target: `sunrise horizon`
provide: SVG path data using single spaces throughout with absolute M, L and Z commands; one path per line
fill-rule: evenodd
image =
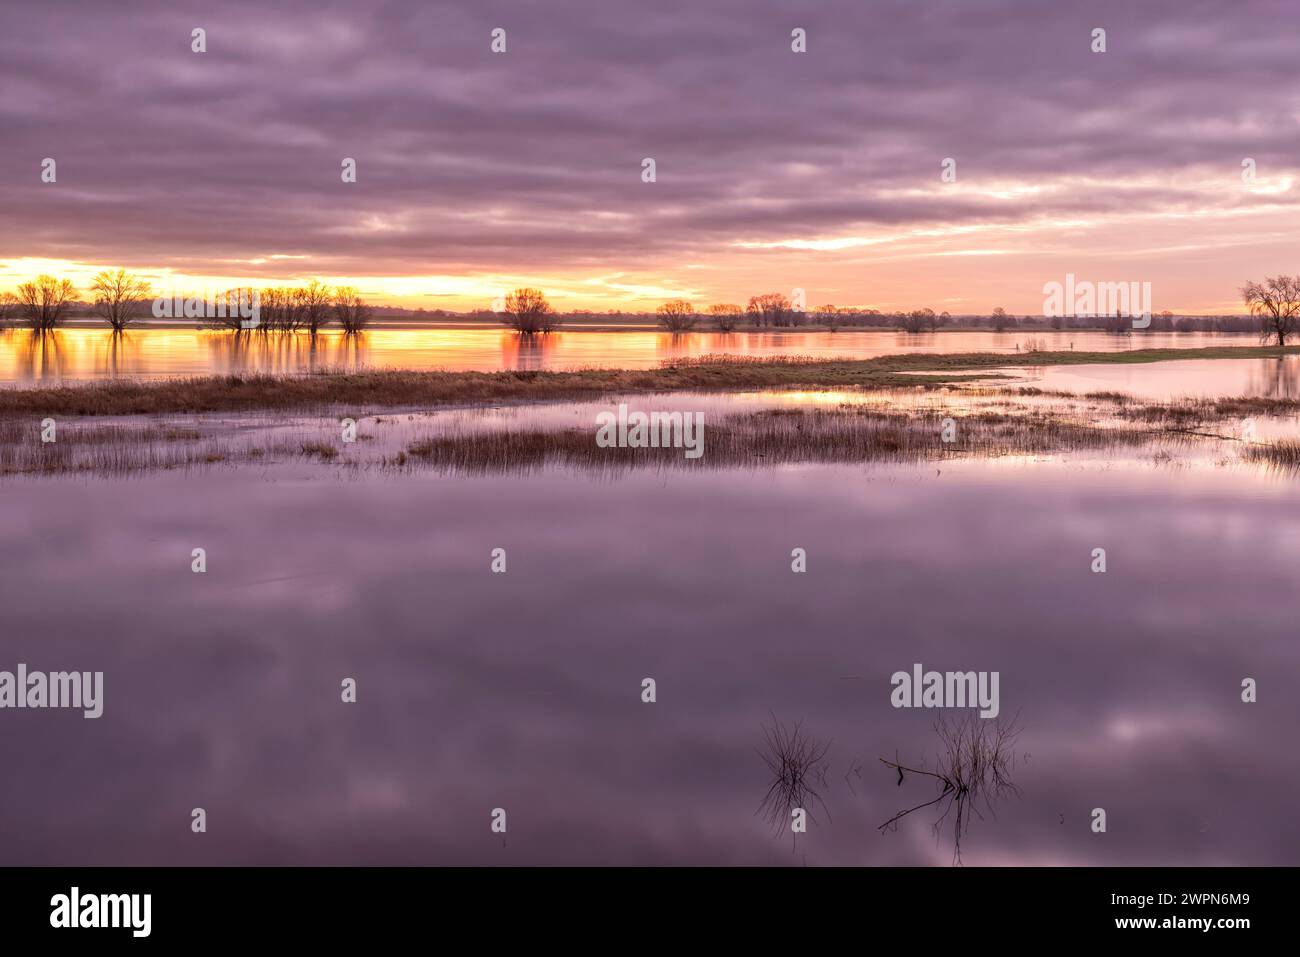
M 1073 271 L 1024 278 L 1005 287 L 1017 292 L 989 298 L 966 295 L 931 296 L 901 290 L 889 296 L 859 297 L 857 284 L 809 288 L 772 279 L 773 273 L 744 283 L 673 283 L 657 277 L 509 275 L 498 274 L 421 276 L 332 275 L 308 271 L 180 273 L 164 267 L 131 266 L 113 262 L 14 259 L 0 261 L 0 293 L 15 292 L 20 285 L 42 275 L 71 280 L 80 301 L 93 302 L 92 285 L 96 274 L 123 269 L 149 284 L 153 297 L 213 297 L 229 289 L 293 286 L 316 280 L 333 287 L 354 287 L 373 307 L 431 311 L 439 309 L 464 314 L 493 310 L 510 290 L 525 287 L 540 288 L 560 312 L 622 313 L 650 314 L 665 301 L 684 298 L 703 313 L 712 304 L 733 304 L 744 308 L 751 297 L 766 293 L 803 291 L 809 312 L 830 304 L 841 310 L 875 311 L 890 314 L 928 308 L 957 315 L 987 315 L 999 307 L 1014 315 L 1045 317 L 1046 285 L 1064 282 L 1068 276 L 1095 282 L 1135 281 L 1093 278 Z M 1199 303 L 1166 295 L 1154 284 L 1152 310 L 1182 316 L 1246 315 L 1250 311 L 1242 302 L 1240 287 L 1264 275 L 1257 269 L 1253 275 L 1241 277 L 1230 295 Z

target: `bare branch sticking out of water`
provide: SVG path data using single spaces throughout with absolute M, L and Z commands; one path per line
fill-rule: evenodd
M 899 821 L 913 813 L 935 805 L 941 811 L 932 826 L 937 836 L 947 824 L 951 824 L 954 849 L 953 864 L 961 865 L 961 842 L 970 825 L 972 815 L 982 819 L 985 813 L 993 816 L 995 804 L 1006 798 L 1019 796 L 1021 789 L 1010 780 L 1014 764 L 1013 746 L 1020 732 L 1015 719 L 1007 723 L 970 716 L 953 721 L 942 718 L 933 726 L 944 750 L 937 756 L 935 770 L 905 766 L 896 758 L 892 761 L 880 757 L 881 763 L 899 773 L 898 785 L 902 787 L 908 774 L 931 778 L 938 793 L 934 798 L 901 810 L 878 827 L 878 831 L 896 830 Z

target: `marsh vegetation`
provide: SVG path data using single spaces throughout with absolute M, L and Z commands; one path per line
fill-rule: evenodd
M 1020 788 L 1011 780 L 1016 761 L 1014 746 L 1020 731 L 1015 721 L 987 720 L 970 715 L 939 719 L 933 727 L 940 744 L 932 765 L 924 759 L 914 766 L 898 760 L 879 759 L 883 765 L 897 772 L 897 787 L 903 788 L 909 775 L 928 782 L 938 793 L 929 799 L 904 808 L 877 827 L 881 832 L 896 830 L 900 822 L 911 814 L 934 808 L 937 816 L 931 824 L 936 836 L 948 829 L 952 839 L 954 864 L 960 864 L 962 840 L 974 819 L 994 814 L 997 804 L 1009 798 L 1020 796 Z
M 586 396 L 580 387 L 571 403 L 486 402 L 469 410 L 449 401 L 443 411 L 429 411 L 414 399 L 429 383 L 398 378 L 411 384 L 411 402 L 395 410 L 380 402 L 332 403 L 335 395 L 314 392 L 319 404 L 303 411 L 264 408 L 257 382 L 229 381 L 215 405 L 226 405 L 248 391 L 246 407 L 233 412 L 176 413 L 171 402 L 204 408 L 203 389 L 187 396 L 177 382 L 141 390 L 86 387 L 38 391 L 46 402 L 35 403 L 33 393 L 0 391 L 0 471 L 4 474 L 123 471 L 305 460 L 340 468 L 423 469 L 462 474 L 525 474 L 556 467 L 600 474 L 619 474 L 641 469 L 671 470 L 766 469 L 795 464 L 944 463 L 1083 455 L 1145 460 L 1157 466 L 1189 460 L 1266 465 L 1285 472 L 1300 468 L 1300 399 L 1261 397 L 1190 398 L 1158 403 L 1107 390 L 1084 394 L 970 383 L 884 388 L 734 393 L 703 390 L 658 397 L 682 407 L 713 403 L 705 421 L 700 458 L 686 456 L 680 447 L 608 448 L 596 442 L 596 416 L 614 398 Z M 349 417 L 363 425 L 355 443 L 342 442 L 338 422 Z M 57 422 L 58 442 L 41 442 L 41 425 L 48 418 Z M 498 396 L 502 377 L 474 375 L 489 394 Z M 98 413 L 123 407 L 152 413 L 108 416 Z M 326 377 L 307 377 L 303 386 L 318 384 Z M 386 409 L 382 415 L 367 414 L 368 406 Z M 53 416 L 39 406 L 61 410 Z
M 799 808 L 806 813 L 808 822 L 816 824 L 818 812 L 829 818 L 829 812 L 821 793 L 827 786 L 829 741 L 823 741 L 806 732 L 800 720 L 787 725 L 772 715 L 772 724 L 762 726 L 763 743 L 759 753 L 770 775 L 770 784 L 756 812 L 772 827 L 774 833 L 778 834 L 790 828 L 793 812 Z

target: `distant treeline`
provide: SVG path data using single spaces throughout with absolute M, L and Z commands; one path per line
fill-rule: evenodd
M 879 329 L 892 329 L 917 334 L 947 329 L 1024 330 L 1102 330 L 1121 334 L 1134 329 L 1133 320 L 1127 316 L 1069 316 L 1013 315 L 998 306 L 985 315 L 953 315 L 927 308 L 908 311 L 885 311 L 869 308 L 823 305 L 808 309 L 796 308 L 788 297 L 776 292 L 752 297 L 744 308 L 737 304 L 713 304 L 698 312 L 689 301 L 678 299 L 662 303 L 655 312 L 573 310 L 560 313 L 553 309 L 539 290 L 529 289 L 512 292 L 501 309 L 458 314 L 443 310 L 414 310 L 413 318 L 468 318 L 486 321 L 499 320 L 523 332 L 549 331 L 562 325 L 565 319 L 656 322 L 667 330 L 677 332 L 709 328 L 725 332 L 740 328 L 792 329 L 801 327 Z M 1233 315 L 1211 316 L 1181 316 L 1165 311 L 1151 317 L 1147 332 L 1260 332 L 1261 322 L 1256 316 Z M 534 320 L 540 315 L 545 317 L 545 329 Z M 516 303 L 527 303 L 526 309 Z
M 709 313 L 699 314 L 690 329 L 784 328 L 815 327 L 833 329 L 889 329 L 917 333 L 947 329 L 1000 331 L 1019 329 L 1043 331 L 1099 330 L 1120 333 L 1133 329 L 1132 319 L 1125 317 L 1088 316 L 1047 318 L 1035 315 L 1015 316 L 933 314 L 931 310 L 917 310 L 911 313 L 840 308 L 833 314 L 823 310 L 797 312 L 775 319 L 741 310 L 732 318 L 720 318 Z M 1150 326 L 1143 331 L 1168 332 L 1228 332 L 1259 333 L 1259 319 L 1245 315 L 1185 316 L 1163 313 L 1152 316 Z M 647 312 L 571 310 L 560 314 L 560 319 L 658 322 L 666 328 L 672 328 L 658 313 Z M 459 316 L 488 320 L 499 318 L 488 310 L 459 314 L 438 310 L 442 317 L 451 318 Z M 416 310 L 412 316 L 440 317 L 431 312 Z
M 362 331 L 376 314 L 417 320 L 448 319 L 498 321 L 526 335 L 560 329 L 566 319 L 656 322 L 673 333 L 705 328 L 728 333 L 739 328 L 774 329 L 891 329 L 918 334 L 950 329 L 1065 331 L 1103 330 L 1121 334 L 1135 329 L 1128 316 L 1016 316 L 997 306 L 986 315 L 938 313 L 929 308 L 895 312 L 827 304 L 802 309 L 780 292 L 752 296 L 745 305 L 715 302 L 699 311 L 685 299 L 668 300 L 653 312 L 572 310 L 560 313 L 538 288 L 512 290 L 495 308 L 462 312 L 369 306 L 352 287 L 330 287 L 314 279 L 301 286 L 232 289 L 211 297 L 162 297 L 155 301 L 167 304 L 162 316 L 173 319 L 191 318 L 210 326 L 238 331 L 253 328 L 265 332 L 317 332 L 332 324 L 349 333 Z M 0 326 L 18 322 L 38 331 L 52 330 L 74 315 L 95 315 L 117 331 L 155 313 L 150 283 L 119 269 L 100 272 L 91 285 L 92 301 L 82 302 L 72 282 L 45 275 L 20 285 L 15 293 L 0 293 Z M 1253 315 L 1181 316 L 1165 311 L 1152 316 L 1142 331 L 1261 333 L 1283 344 L 1300 323 L 1300 277 L 1278 277 L 1243 287 L 1243 298 Z M 258 318 L 250 323 L 246 312 L 255 294 Z

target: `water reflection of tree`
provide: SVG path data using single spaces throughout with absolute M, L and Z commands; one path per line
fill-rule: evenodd
M 66 344 L 63 332 L 56 330 L 40 330 L 23 333 L 21 363 L 17 377 L 24 380 L 41 380 L 62 378 L 66 371 L 67 356 Z
M 954 848 L 953 863 L 961 864 L 961 842 L 970 825 L 972 815 L 983 820 L 984 812 L 993 815 L 995 804 L 1008 797 L 1019 796 L 1020 790 L 1010 779 L 1015 760 L 1012 750 L 1019 731 L 1014 720 L 1008 723 L 970 716 L 951 722 L 942 718 L 934 725 L 944 750 L 937 756 L 935 770 L 905 766 L 897 760 L 879 759 L 883 764 L 898 771 L 898 787 L 904 785 L 906 773 L 931 778 L 939 792 L 936 797 L 900 811 L 877 828 L 881 831 L 896 830 L 899 821 L 912 813 L 934 806 L 941 811 L 932 826 L 938 835 L 947 823 L 951 823 Z
M 359 331 L 344 333 L 337 342 L 337 354 L 335 362 L 338 367 L 353 371 L 359 370 L 367 366 L 369 351 L 369 337 L 367 333 Z
M 105 339 L 97 343 L 95 359 L 96 371 L 100 374 L 114 379 L 124 373 L 129 373 L 137 367 L 141 352 L 139 338 L 125 331 L 112 330 Z
M 1276 358 L 1262 359 L 1251 367 L 1247 394 L 1257 396 L 1277 398 L 1293 398 L 1300 393 L 1300 366 L 1292 357 L 1280 356 Z
M 268 332 L 260 335 L 266 346 L 263 368 L 273 373 L 293 373 L 313 370 L 315 358 L 314 335 L 293 332 L 273 333 Z
M 504 333 L 501 340 L 502 362 L 503 368 L 521 371 L 538 371 L 545 368 L 560 334 L 520 333 Z
M 698 354 L 705 351 L 702 347 L 705 338 L 702 334 L 680 331 L 675 332 L 659 333 L 656 337 L 656 356 L 659 361 L 668 361 Z
M 247 371 L 252 357 L 252 347 L 255 336 L 252 331 L 238 330 L 227 333 L 211 333 L 204 335 L 208 346 L 211 366 L 216 370 L 226 373 L 235 373 Z
M 256 372 L 279 373 L 296 373 L 337 368 L 360 368 L 365 365 L 370 342 L 364 333 L 345 334 L 337 336 L 299 332 L 277 332 L 258 330 L 241 330 L 232 332 L 209 333 L 207 340 L 212 367 L 224 373 Z

